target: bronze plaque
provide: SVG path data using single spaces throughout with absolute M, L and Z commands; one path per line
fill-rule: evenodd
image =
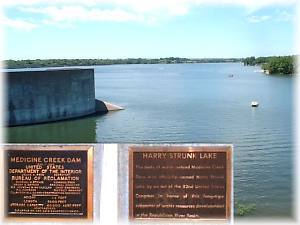
M 206 146 L 129 146 L 129 187 L 130 185 L 129 213 L 131 219 L 218 219 L 229 220 L 231 216 L 232 151 L 232 147 L 228 145 L 210 145 Z
M 93 147 L 89 146 L 55 146 L 23 145 L 19 146 L 15 145 L 13 146 L 6 146 L 5 156 L 6 154 L 7 194 L 6 205 L 7 217 L 52 218 L 83 218 L 92 219 L 93 197 Z

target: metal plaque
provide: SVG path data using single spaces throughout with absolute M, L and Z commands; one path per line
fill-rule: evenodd
M 209 145 L 205 146 L 129 146 L 129 153 L 129 214 L 130 219 L 218 219 L 229 220 L 231 217 L 231 210 L 232 204 L 231 200 L 232 176 L 232 146 L 226 145 Z
M 6 208 L 7 217 L 48 218 L 80 218 L 91 219 L 93 214 L 93 147 L 89 146 L 73 146 L 67 145 L 63 146 L 43 145 L 9 145 L 5 147 L 7 187 Z

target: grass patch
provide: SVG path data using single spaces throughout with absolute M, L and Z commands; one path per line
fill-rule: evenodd
M 253 214 L 256 208 L 256 205 L 252 203 L 250 204 L 243 204 L 236 202 L 235 205 L 235 215 L 239 217 L 247 216 Z

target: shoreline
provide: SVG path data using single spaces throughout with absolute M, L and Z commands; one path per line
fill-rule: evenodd
M 93 65 L 76 65 L 56 66 L 50 66 L 32 67 L 22 67 L 12 68 L 4 67 L 0 68 L 0 72 L 4 73 L 8 72 L 26 71 L 33 71 L 38 70 L 38 71 L 42 70 L 55 69 L 72 69 L 76 68 L 81 69 L 86 69 L 98 67 L 107 66 L 112 66 L 131 65 L 173 65 L 192 64 L 241 64 L 244 62 L 195 62 L 191 63 L 138 63 L 134 64 L 129 63 L 125 64 L 113 64 Z

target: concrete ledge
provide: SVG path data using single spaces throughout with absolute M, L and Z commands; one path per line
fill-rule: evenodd
M 100 114 L 102 113 L 106 113 L 112 111 L 116 111 L 123 110 L 125 109 L 121 107 L 107 102 L 96 99 L 95 98 L 95 103 L 96 113 Z

